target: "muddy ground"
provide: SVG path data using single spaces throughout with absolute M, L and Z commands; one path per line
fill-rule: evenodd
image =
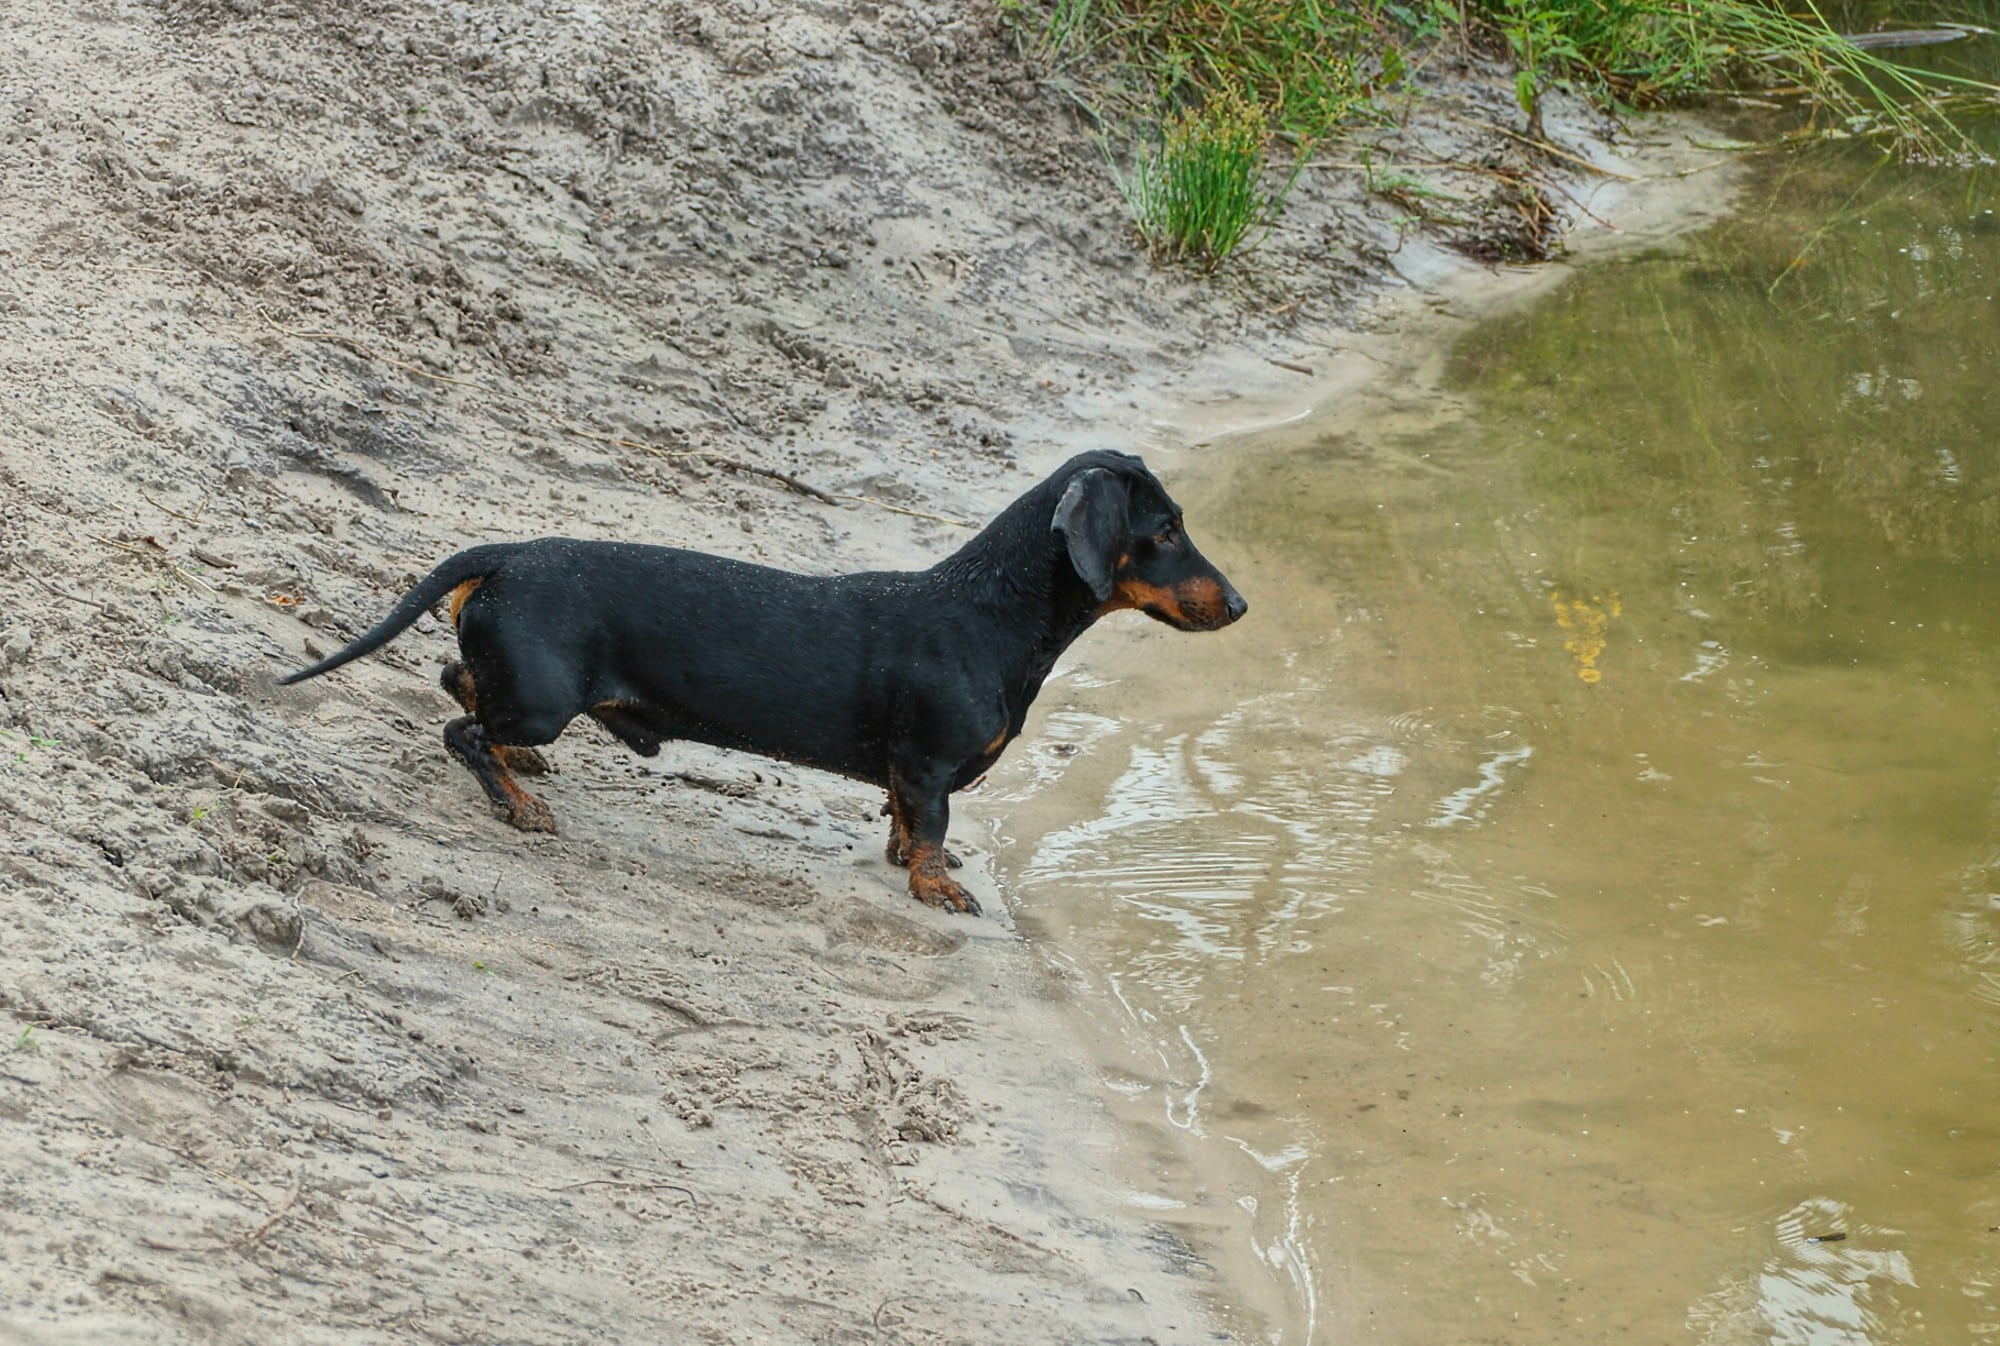
M 879 797 L 860 785 L 680 745 L 647 762 L 579 726 L 540 785 L 563 831 L 528 837 L 499 822 L 439 744 L 447 631 L 431 618 L 380 656 L 294 689 L 272 679 L 368 626 L 417 575 L 465 544 L 557 532 L 689 545 L 806 570 L 926 564 L 1071 450 L 1140 445 L 1154 416 L 1196 381 L 1283 384 L 1375 290 L 1440 274 L 1446 235 L 1505 224 L 1493 174 L 1453 169 L 1466 223 L 1423 227 L 1336 162 L 1306 172 L 1283 230 L 1216 283 L 1154 269 L 1137 255 L 1102 158 L 1071 100 L 981 5 L 373 0 L 11 0 L 0 12 L 0 1011 L 0 1342 L 1196 1342 L 1216 1339 L 1202 1261 L 1124 1208 L 1090 1065 L 1066 1041 L 1060 993 L 994 899 L 978 920 L 921 908 L 883 860 Z M 1407 124 L 1373 134 L 1407 156 L 1517 164 L 1502 76 L 1447 52 Z

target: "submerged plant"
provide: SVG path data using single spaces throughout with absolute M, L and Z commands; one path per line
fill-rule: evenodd
M 1190 262 L 1210 271 L 1243 245 L 1255 229 L 1267 226 L 1283 206 L 1305 157 L 1301 154 L 1290 177 L 1275 191 L 1264 190 L 1262 178 L 1269 132 L 1263 107 L 1239 90 L 1229 90 L 1168 117 L 1155 144 L 1139 153 L 1130 174 L 1119 183 L 1137 228 L 1155 257 Z

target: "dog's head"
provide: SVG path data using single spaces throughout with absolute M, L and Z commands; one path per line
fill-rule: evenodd
M 1100 613 L 1133 608 L 1178 629 L 1192 631 L 1216 630 L 1235 621 L 1247 611 L 1247 603 L 1220 572 L 1200 554 L 1185 532 L 1181 510 L 1139 458 L 1125 454 L 1099 453 L 1075 460 L 1055 510 L 1051 528 L 1064 536 L 1070 563 L 1101 604 Z

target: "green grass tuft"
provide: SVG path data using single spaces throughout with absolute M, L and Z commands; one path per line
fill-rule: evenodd
M 1261 187 L 1269 133 L 1264 110 L 1242 92 L 1230 91 L 1168 117 L 1157 144 L 1138 153 L 1132 171 L 1120 184 L 1137 227 L 1156 258 L 1186 261 L 1210 271 L 1242 246 L 1255 229 L 1268 225 L 1282 207 L 1297 172 L 1274 192 Z
M 1319 0 L 1045 0 L 1006 0 L 1017 25 L 1029 31 L 1038 53 L 1054 67 L 1086 67 L 1094 95 L 1129 115 L 1157 107 L 1201 107 L 1225 97 L 1246 96 L 1263 108 L 1279 135 L 1311 142 L 1365 114 L 1375 90 L 1403 74 L 1400 46 L 1391 41 L 1373 0 L 1342 6 Z

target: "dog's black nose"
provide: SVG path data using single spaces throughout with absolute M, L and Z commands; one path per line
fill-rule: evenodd
M 1228 619 L 1232 623 L 1241 618 L 1247 611 L 1247 601 L 1238 593 L 1231 588 L 1228 592 L 1225 606 Z

